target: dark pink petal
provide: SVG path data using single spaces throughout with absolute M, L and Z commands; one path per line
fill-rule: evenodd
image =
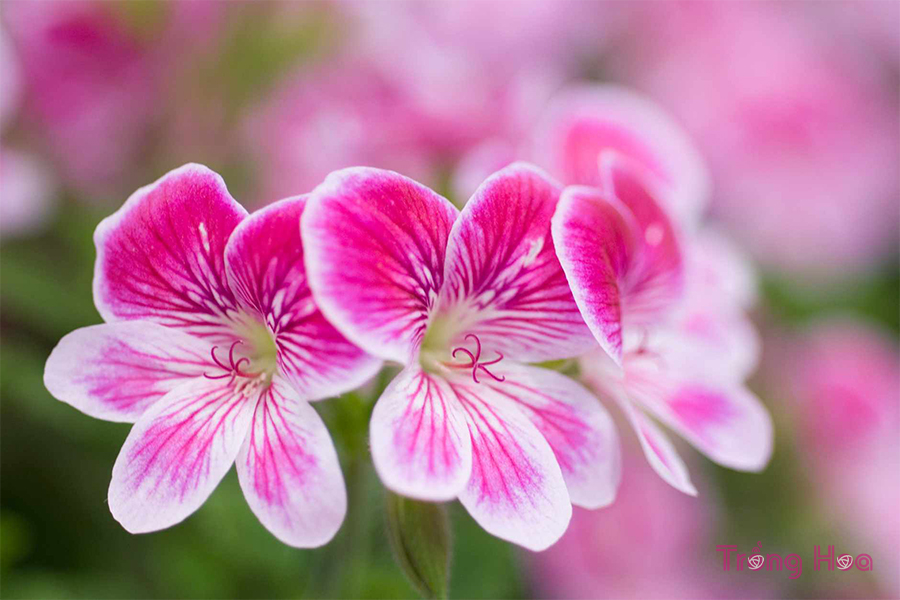
M 358 387 L 376 373 L 382 363 L 347 341 L 325 318 L 314 302 L 309 287 L 303 260 L 304 255 L 299 223 L 307 197 L 297 197 L 280 201 L 254 213 L 234 230 L 225 251 L 228 279 L 235 294 L 245 307 L 260 317 L 275 340 L 279 370 L 290 382 L 303 399 L 312 400 L 333 396 Z
M 516 163 L 496 173 L 481 185 L 467 204 L 453 227 L 448 244 L 444 286 L 441 292 L 438 318 L 445 317 L 459 324 L 462 332 L 478 334 L 484 347 L 514 360 L 539 361 L 575 356 L 593 347 L 593 339 L 580 314 L 556 254 L 550 232 L 550 223 L 560 195 L 560 187 L 536 168 L 523 163 Z
M 628 208 L 638 228 L 636 234 L 638 244 L 632 261 L 622 283 L 626 296 L 626 318 L 630 323 L 652 324 L 681 297 L 684 281 L 684 268 L 682 254 L 675 230 L 668 216 L 658 203 L 659 194 L 652 179 L 640 165 L 619 155 L 609 153 L 601 162 L 601 172 L 606 181 L 606 189 Z
M 446 200 L 422 185 L 393 172 L 368 168 L 350 168 L 332 173 L 311 195 L 303 215 L 301 227 L 306 252 L 305 261 L 310 285 L 317 304 L 332 323 L 352 341 L 372 355 L 405 363 L 409 361 L 421 342 L 429 313 L 434 305 L 443 280 L 445 251 L 450 228 L 459 211 Z
M 247 213 L 229 194 L 221 177 L 203 166 L 190 164 L 170 172 L 154 183 L 135 192 L 117 212 L 101 222 L 94 235 L 97 252 L 94 281 L 94 298 L 99 312 L 106 321 L 129 320 L 149 320 L 202 337 L 222 338 L 230 335 L 226 317 L 236 304 L 225 277 L 224 249 L 231 232 Z
M 640 374 L 629 372 L 626 366 L 628 374 L 628 391 L 630 396 L 715 462 L 730 468 L 747 471 L 760 471 L 768 464 L 773 448 L 773 427 L 770 415 L 758 399 L 749 390 L 738 384 L 711 383 L 701 380 L 668 380 L 652 373 Z
M 237 458 L 236 467 L 240 483 L 250 507 L 264 525 L 281 541 L 295 547 L 318 547 L 328 542 L 338 530 L 346 512 L 346 491 L 337 455 L 329 433 L 316 411 L 293 390 L 290 385 L 276 376 L 268 390 L 263 393 L 253 418 L 253 423 Z
M 707 202 L 709 193 L 709 177 L 703 160 L 683 130 L 663 110 L 648 99 L 625 89 L 607 85 L 573 87 L 563 91 L 552 101 L 535 137 L 534 150 L 540 164 L 546 166 L 566 183 L 598 186 L 602 183 L 597 163 L 602 153 L 612 151 L 635 160 L 661 180 L 665 187 L 665 206 L 684 223 L 693 223 L 699 218 Z
M 444 378 L 425 373 L 417 366 L 408 366 L 392 381 L 375 405 L 370 425 L 371 450 L 375 466 L 384 485 L 401 494 L 421 499 L 437 501 L 453 499 L 462 491 L 470 477 L 472 456 L 470 435 L 466 425 L 465 414 L 451 386 Z
M 686 466 L 669 439 L 655 423 L 627 400 L 619 402 L 636 432 L 645 455 L 652 468 L 669 484 L 683 493 L 693 496 L 697 496 L 697 491 L 691 482 Z
M 52 395 L 91 416 L 111 421 L 134 422 L 153 404 L 174 388 L 207 372 L 213 372 L 208 343 L 179 331 L 166 328 L 151 322 L 135 321 L 97 325 L 79 329 L 65 336 L 54 349 L 47 361 L 44 376 L 45 385 Z
M 558 256 L 581 314 L 600 346 L 620 365 L 622 360 L 625 280 L 635 260 L 635 254 L 640 243 L 636 238 L 636 224 L 623 205 L 594 188 L 571 186 L 564 190 L 552 220 L 552 234 Z
M 563 535 L 571 518 L 572 508 L 564 477 L 551 447 L 539 430 L 514 403 L 487 386 L 461 380 L 452 384 L 457 396 L 463 405 L 472 439 L 472 476 L 459 498 L 473 518 L 489 533 L 534 551 L 546 549 Z
M 128 532 L 141 533 L 163 529 L 182 521 L 200 507 L 232 466 L 249 429 L 259 393 L 245 394 L 220 381 L 200 377 L 171 391 L 144 413 L 132 429 L 115 463 L 109 490 L 109 506 L 113 515 Z
M 513 402 L 534 424 L 550 445 L 562 471 L 571 501 L 574 505 L 595 509 L 611 504 L 615 498 L 621 475 L 621 458 L 619 441 L 613 421 L 597 397 L 570 378 L 554 371 L 535 367 L 516 366 L 510 369 L 498 369 L 497 373 L 506 378 L 503 382 L 487 381 L 495 392 Z

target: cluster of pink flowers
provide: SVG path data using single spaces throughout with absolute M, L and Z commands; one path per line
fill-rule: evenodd
M 332 172 L 307 195 L 287 198 L 249 215 L 230 195 L 220 177 L 205 167 L 187 164 L 139 191 L 97 227 L 94 301 L 105 323 L 76 331 L 63 338 L 46 363 L 45 383 L 53 395 L 93 417 L 135 423 L 116 462 L 109 491 L 109 509 L 129 532 L 147 532 L 171 526 L 197 510 L 234 463 L 249 506 L 265 526 L 288 545 L 321 546 L 337 532 L 347 507 L 339 461 L 328 432 L 310 403 L 360 387 L 387 362 L 403 366 L 375 403 L 369 430 L 374 468 L 389 490 L 424 501 L 458 500 L 489 533 L 532 550 L 546 549 L 568 528 L 573 505 L 593 509 L 613 503 L 622 474 L 618 434 L 604 403 L 619 404 L 653 467 L 674 488 L 695 495 L 687 470 L 657 421 L 669 427 L 714 461 L 737 470 L 764 469 L 772 450 L 772 426 L 767 411 L 743 383 L 757 361 L 757 340 L 744 312 L 754 298 L 753 275 L 725 238 L 700 223 L 707 192 L 704 167 L 683 132 L 649 101 L 622 89 L 597 87 L 563 94 L 538 131 L 533 159 L 561 180 L 532 164 L 516 162 L 488 176 L 461 210 L 423 184 L 391 171 L 359 166 Z M 546 364 L 563 358 L 580 373 L 581 383 Z

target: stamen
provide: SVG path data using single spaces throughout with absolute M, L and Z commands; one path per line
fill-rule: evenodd
M 474 354 L 465 347 L 457 347 L 452 351 L 451 356 L 456 359 L 457 352 L 464 352 L 469 358 L 471 363 L 464 365 L 453 365 L 459 368 L 472 368 L 472 376 L 475 383 L 480 383 L 477 376 L 479 368 L 495 380 L 499 382 L 505 381 L 505 376 L 498 376 L 488 370 L 486 367 L 490 365 L 496 364 L 504 358 L 503 353 L 497 352 L 498 357 L 492 361 L 481 363 L 480 359 L 482 348 L 481 342 L 477 335 L 473 334 L 467 334 L 464 339 L 474 338 L 476 345 L 476 350 Z
M 227 373 L 215 376 L 204 373 L 202 375 L 208 379 L 215 380 L 231 377 L 229 384 L 237 377 L 251 378 L 256 377 L 260 373 L 248 373 L 241 371 L 241 364 L 246 362 L 249 365 L 251 361 L 246 357 L 242 357 L 235 362 L 234 349 L 238 344 L 242 344 L 242 340 L 237 340 L 231 344 L 229 351 L 229 365 L 223 364 L 218 358 L 216 354 L 217 346 L 213 346 L 210 352 L 213 362 Z
M 211 350 L 211 356 L 213 361 L 221 368 L 225 370 L 229 370 L 229 367 L 228 367 L 220 362 L 215 353 L 216 349 L 217 351 L 218 346 L 213 346 Z

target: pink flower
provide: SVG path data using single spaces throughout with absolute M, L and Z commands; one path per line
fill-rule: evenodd
M 33 232 L 46 222 L 54 207 L 52 176 L 41 162 L 24 152 L 11 148 L 4 142 L 0 142 L 0 235 L 4 238 Z M 20 68 L 14 51 L 6 36 L 4 28 L 0 26 L 0 128 L 4 127 L 14 114 L 20 102 L 21 88 Z
M 866 446 L 894 436 L 900 426 L 900 406 L 897 401 L 900 388 L 900 356 L 895 343 L 873 327 L 853 318 L 834 318 L 817 323 L 792 343 L 787 353 L 779 362 L 779 375 L 801 418 L 798 423 L 802 427 L 799 432 L 806 447 L 816 450 L 809 456 L 830 462 L 841 456 L 851 459 L 855 454 L 865 451 Z
M 679 494 L 663 483 L 651 470 L 640 464 L 637 453 L 632 450 L 624 452 L 625 474 L 616 504 L 602 511 L 575 510 L 571 527 L 558 543 L 546 552 L 527 557 L 531 576 L 539 598 L 678 598 L 717 597 L 698 558 L 709 553 L 711 516 L 716 508 L 708 501 L 699 501 Z M 647 554 L 652 552 L 652 577 L 648 573 Z
M 323 423 L 308 403 L 358 386 L 376 371 L 380 363 L 357 349 L 328 324 L 311 299 L 304 274 L 302 245 L 297 224 L 306 202 L 305 197 L 288 198 L 250 216 L 231 198 L 221 178 L 201 165 L 185 165 L 132 195 L 122 208 L 99 225 L 94 236 L 98 251 L 94 282 L 95 303 L 106 323 L 81 329 L 64 337 L 48 359 L 44 382 L 54 396 L 93 417 L 135 423 L 116 462 L 109 491 L 109 506 L 114 517 L 133 534 L 171 527 L 191 514 L 203 503 L 236 460 L 239 480 L 253 512 L 276 537 L 293 546 L 318 546 L 328 541 L 339 527 L 346 509 L 345 491 L 336 453 Z
M 873 556 L 896 557 L 900 526 L 897 508 L 900 503 L 900 356 L 896 341 L 870 324 L 848 317 L 832 317 L 811 326 L 799 336 L 791 338 L 769 367 L 773 382 L 779 383 L 792 411 L 803 464 L 826 515 L 839 521 L 853 539 L 858 539 Z M 884 569 L 879 576 L 883 578 L 885 596 L 896 597 L 900 591 L 900 573 L 895 569 Z
M 360 164 L 392 169 L 422 177 L 430 176 L 436 160 L 436 152 L 425 143 L 419 121 L 407 95 L 375 69 L 368 59 L 338 56 L 325 64 L 306 69 L 287 81 L 268 99 L 251 113 L 245 124 L 244 133 L 249 150 L 257 157 L 260 168 L 261 198 L 280 198 L 292 190 L 314 188 L 333 170 Z
M 879 69 L 879 57 L 862 43 L 824 28 L 812 15 L 800 17 L 781 3 L 647 3 L 642 22 L 651 30 L 654 42 L 635 48 L 636 59 L 625 66 L 631 81 L 667 104 L 696 138 L 709 159 L 715 182 L 715 210 L 758 259 L 789 273 L 802 273 L 813 283 L 839 278 L 871 264 L 895 249 L 898 232 L 898 183 L 900 176 L 900 109 L 894 72 Z M 883 4 L 882 24 L 897 33 L 896 3 L 833 3 L 814 7 L 816 12 L 836 11 L 851 4 L 861 12 L 875 12 Z
M 616 503 L 602 511 L 575 510 L 570 528 L 557 544 L 545 552 L 524 557 L 537 598 L 572 599 L 605 598 L 648 600 L 652 599 L 741 598 L 778 598 L 776 583 L 771 577 L 763 581 L 750 570 L 722 572 L 720 554 L 714 552 L 715 545 L 720 542 L 713 526 L 719 515 L 715 501 L 715 490 L 701 479 L 703 498 L 691 498 L 680 494 L 664 483 L 645 465 L 640 464 L 639 451 L 631 445 L 623 450 L 624 475 Z
M 0 145 L 0 237 L 32 233 L 46 223 L 54 208 L 54 188 L 51 175 L 43 164 L 29 155 L 10 148 L 5 145 Z
M 102 201 L 118 195 L 119 186 L 146 161 L 145 150 L 150 134 L 157 135 L 166 104 L 166 95 L 175 88 L 174 81 L 182 66 L 189 62 L 189 51 L 211 39 L 210 30 L 216 30 L 221 4 L 213 2 L 176 2 L 150 6 L 160 20 L 149 19 L 143 31 L 126 17 L 129 8 L 123 4 L 77 0 L 73 1 L 13 2 L 4 5 L 3 18 L 20 57 L 23 93 L 26 99 L 24 116 L 39 134 L 48 153 L 58 165 L 58 171 L 65 182 L 90 199 Z
M 461 213 L 445 199 L 420 184 L 391 172 L 358 167 L 333 173 L 312 194 L 301 224 L 310 283 L 316 301 L 330 321 L 349 339 L 373 355 L 405 365 L 377 402 L 371 419 L 371 444 L 375 467 L 387 487 L 403 495 L 436 502 L 457 498 L 489 533 L 536 551 L 548 547 L 566 530 L 573 504 L 595 508 L 612 502 L 619 477 L 618 443 L 612 422 L 596 398 L 574 381 L 554 371 L 522 364 L 576 356 L 595 343 L 582 320 L 552 246 L 550 223 L 561 189 L 536 168 L 516 163 L 486 180 Z
M 552 224 L 553 241 L 581 313 L 603 351 L 582 359 L 583 376 L 596 390 L 620 404 L 639 437 L 649 462 L 666 481 L 688 494 L 696 493 L 681 459 L 663 432 L 647 417 L 647 413 L 666 424 L 719 464 L 737 469 L 755 471 L 765 467 L 772 450 L 772 421 L 760 402 L 742 383 L 756 363 L 756 337 L 740 310 L 739 298 L 751 296 L 738 267 L 725 261 L 712 263 L 698 247 L 685 251 L 689 238 L 660 206 L 669 191 L 644 167 L 615 153 L 606 153 L 601 161 L 599 189 L 575 185 L 564 190 Z
M 648 98 L 630 90 L 611 85 L 581 85 L 564 88 L 550 101 L 534 133 L 530 152 L 537 163 L 543 165 L 567 184 L 577 184 L 595 187 L 601 184 L 599 161 L 604 153 L 615 152 L 640 164 L 658 179 L 664 192 L 665 207 L 685 223 L 695 223 L 705 209 L 710 191 L 707 169 L 703 160 L 684 130 L 665 112 Z

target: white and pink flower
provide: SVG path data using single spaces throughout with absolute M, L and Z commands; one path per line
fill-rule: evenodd
M 649 416 L 669 426 L 714 461 L 734 469 L 756 471 L 766 466 L 772 450 L 772 423 L 763 405 L 742 383 L 755 366 L 758 346 L 754 330 L 742 312 L 742 302 L 752 298 L 752 287 L 739 262 L 729 256 L 721 239 L 691 235 L 661 207 L 672 197 L 672 189 L 637 161 L 604 149 L 599 160 L 599 187 L 571 186 L 563 192 L 552 226 L 554 244 L 580 310 L 602 349 L 582 359 L 582 377 L 598 392 L 620 403 L 639 437 L 649 462 L 666 481 L 686 493 L 696 494 L 683 462 L 668 439 Z M 716 247 L 720 255 L 714 259 L 703 249 Z
M 595 344 L 582 319 L 554 250 L 549 226 L 562 189 L 539 169 L 517 163 L 488 178 L 461 212 L 434 191 L 393 172 L 356 167 L 332 173 L 312 194 L 301 222 L 309 281 L 317 305 L 344 335 L 369 353 L 405 366 L 376 403 L 371 422 L 371 445 L 375 467 L 387 487 L 405 496 L 432 501 L 459 499 L 476 521 L 492 534 L 536 551 L 548 547 L 566 531 L 573 504 L 596 509 L 613 501 L 620 473 L 618 440 L 610 418 L 596 398 L 579 384 L 555 371 L 524 364 L 580 355 Z
M 239 481 L 252 510 L 274 535 L 289 545 L 305 547 L 325 544 L 340 527 L 346 508 L 346 493 L 336 453 L 327 430 L 309 401 L 325 398 L 360 385 L 378 370 L 380 363 L 348 342 L 324 319 L 311 298 L 305 277 L 298 223 L 306 202 L 305 197 L 288 198 L 250 216 L 229 194 L 221 178 L 203 166 L 188 164 L 133 194 L 122 208 L 99 225 L 94 238 L 98 251 L 94 282 L 95 303 L 105 323 L 78 330 L 64 337 L 46 362 L 45 383 L 53 395 L 94 418 L 135 423 L 115 464 L 108 496 L 111 513 L 129 532 L 148 532 L 175 525 L 197 510 L 236 461 Z

